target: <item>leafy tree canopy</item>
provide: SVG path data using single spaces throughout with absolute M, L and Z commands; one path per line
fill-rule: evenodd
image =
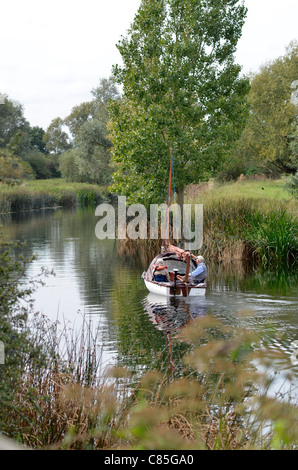
M 15 153 L 19 156 L 23 156 L 31 148 L 30 129 L 30 124 L 25 118 L 23 112 L 23 106 L 18 102 L 9 98 L 4 94 L 4 102 L 0 106 L 0 148 L 6 148 Z
M 284 56 L 262 66 L 259 72 L 251 76 L 251 87 L 248 97 L 250 108 L 250 117 L 242 136 L 237 145 L 235 154 L 236 158 L 243 158 L 247 161 L 257 162 L 272 171 L 287 172 L 297 169 L 297 138 L 298 108 L 291 98 L 294 91 L 293 86 L 298 78 L 298 45 L 297 40 L 289 45 Z
M 44 129 L 38 126 L 35 126 L 30 128 L 29 132 L 31 143 L 32 149 L 36 149 L 42 153 L 47 154 L 46 145 L 43 138 L 45 134 L 45 133 Z
M 108 131 L 107 127 L 109 119 L 108 105 L 111 100 L 117 100 L 119 97 L 119 93 L 115 84 L 112 78 L 101 78 L 98 86 L 91 91 L 93 98 L 90 102 L 86 102 L 73 108 L 71 113 L 64 121 L 73 136 L 72 149 L 63 153 L 60 158 L 60 169 L 64 177 L 72 181 L 77 181 L 104 184 L 109 184 L 112 170 L 110 163 L 111 158 L 110 149 L 112 145 L 108 137 Z
M 167 190 L 170 149 L 174 151 L 176 188 L 180 192 L 187 184 L 208 178 L 217 172 L 228 150 L 240 134 L 245 123 L 247 107 L 245 98 L 248 90 L 248 81 L 240 78 L 240 67 L 234 63 L 234 53 L 239 40 L 247 9 L 237 0 L 143 0 L 127 37 L 122 39 L 118 45 L 124 66 L 115 66 L 113 70 L 116 82 L 124 87 L 122 100 L 113 101 L 110 110 L 112 122 L 110 132 L 115 169 L 112 190 L 127 195 L 130 200 L 146 203 L 163 201 Z
M 60 117 L 54 118 L 44 134 L 43 138 L 47 151 L 55 155 L 59 155 L 63 152 L 69 149 L 71 146 L 69 135 L 67 133 L 64 129 L 64 121 Z
M 3 149 L 7 145 L 12 137 L 21 130 L 29 128 L 29 123 L 25 118 L 23 114 L 23 106 L 18 102 L 5 97 L 4 103 L 0 105 L 0 145 Z

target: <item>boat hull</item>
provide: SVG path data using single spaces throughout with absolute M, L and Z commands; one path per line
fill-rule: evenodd
M 204 284 L 200 286 L 189 286 L 181 284 L 176 285 L 176 291 L 172 283 L 160 283 L 153 281 L 149 281 L 144 279 L 145 284 L 150 293 L 163 296 L 170 297 L 181 297 L 206 296 L 206 285 Z

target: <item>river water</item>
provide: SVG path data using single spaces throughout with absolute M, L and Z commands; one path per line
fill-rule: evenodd
M 39 258 L 28 267 L 28 276 L 36 277 L 44 266 L 56 274 L 46 277 L 44 286 L 39 287 L 34 295 L 34 309 L 54 321 L 80 328 L 83 320 L 92 321 L 99 332 L 98 340 L 102 353 L 102 367 L 117 364 L 125 365 L 136 371 L 152 366 L 167 367 L 180 359 L 181 348 L 172 344 L 176 332 L 192 318 L 198 318 L 208 314 L 216 317 L 231 325 L 239 323 L 239 312 L 250 310 L 243 320 L 250 329 L 275 329 L 279 334 L 279 340 L 275 339 L 275 345 L 291 358 L 290 364 L 273 365 L 279 378 L 277 388 L 284 384 L 284 378 L 291 368 L 297 370 L 297 348 L 292 343 L 298 339 L 298 318 L 297 273 L 280 271 L 261 273 L 240 262 L 215 265 L 208 263 L 208 285 L 206 297 L 193 299 L 184 299 L 171 302 L 148 293 L 141 278 L 142 272 L 146 270 L 152 254 L 146 249 L 134 251 L 130 247 L 115 240 L 98 240 L 95 234 L 96 218 L 94 209 L 77 208 L 69 210 L 57 209 L 15 214 L 0 215 L 0 229 L 9 239 L 27 242 L 23 250 L 26 256 L 36 254 Z

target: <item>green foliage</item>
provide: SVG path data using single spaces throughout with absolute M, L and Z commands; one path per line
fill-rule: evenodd
M 74 138 L 76 136 L 81 126 L 87 121 L 93 118 L 94 112 L 94 107 L 93 102 L 84 102 L 79 105 L 75 106 L 72 110 L 69 116 L 66 117 L 64 121 L 65 124 L 69 129 Z
M 47 179 L 60 176 L 60 175 L 57 169 L 57 163 L 55 155 L 46 155 L 35 148 L 27 153 L 25 159 L 30 165 L 34 171 L 36 179 Z
M 74 149 L 71 149 L 67 151 L 62 153 L 59 158 L 59 169 L 63 178 L 70 182 L 79 182 L 81 178 L 78 163 L 76 158 Z
M 5 96 L 4 104 L 0 104 L 0 147 L 4 148 L 10 145 L 9 144 L 13 145 L 13 143 L 18 135 L 18 150 L 17 155 L 23 155 L 26 149 L 30 148 L 30 138 L 29 134 L 30 130 L 30 127 L 28 122 L 23 115 L 23 106 L 19 103 L 6 97 Z
M 34 179 L 34 172 L 31 166 L 20 158 L 7 149 L 0 149 L 0 182 L 4 183 L 15 184 L 19 183 L 24 179 Z
M 292 125 L 292 132 L 289 146 L 291 153 L 289 166 L 296 172 L 285 179 L 284 184 L 284 189 L 287 191 L 297 199 L 298 197 L 298 118 L 296 118 Z
M 43 140 L 47 151 L 55 155 L 59 155 L 71 147 L 70 140 L 68 135 L 63 128 L 64 124 L 63 120 L 60 117 L 53 119 L 53 120 L 47 129 L 43 136 Z
M 290 137 L 290 141 L 289 145 L 291 154 L 290 155 L 290 167 L 296 170 L 298 169 L 298 118 L 296 115 L 296 119 L 293 121 L 291 131 Z
M 45 154 L 47 153 L 46 146 L 46 145 L 43 138 L 45 133 L 45 132 L 42 128 L 38 126 L 33 126 L 35 127 L 30 128 L 29 133 L 31 141 L 31 146 L 39 151 Z
M 234 177 L 232 170 L 236 171 L 236 177 L 238 177 L 237 167 L 241 167 L 242 173 L 247 174 L 250 168 L 255 165 L 259 172 L 273 175 L 292 172 L 297 168 L 297 106 L 290 101 L 293 90 L 290 85 L 297 79 L 298 61 L 298 42 L 292 42 L 287 49 L 285 55 L 261 67 L 260 71 L 251 76 L 251 87 L 248 97 L 250 108 L 250 113 L 248 122 L 225 169 L 230 178 Z
M 102 195 L 99 195 L 95 190 L 89 189 L 82 189 L 77 192 L 77 196 L 78 202 L 81 206 L 93 206 L 97 204 L 102 201 Z
M 80 181 L 99 184 L 107 184 L 110 179 L 111 170 L 110 165 L 110 154 L 109 150 L 111 146 L 110 142 L 107 138 L 107 133 L 106 126 L 97 119 L 96 118 L 86 122 L 80 127 L 74 143 L 75 147 L 74 151 L 76 163 L 79 170 Z
M 297 199 L 298 199 L 298 172 L 297 170 L 295 174 L 290 176 L 285 179 L 284 186 L 285 190 L 286 190 Z
M 168 179 L 170 149 L 174 151 L 176 187 L 179 192 L 187 184 L 207 178 L 216 173 L 233 141 L 238 138 L 246 119 L 246 103 L 247 81 L 239 78 L 240 68 L 234 62 L 233 57 L 247 10 L 235 1 L 216 2 L 155 0 L 142 2 L 128 35 L 118 45 L 124 65 L 114 67 L 114 75 L 118 83 L 123 85 L 123 96 L 121 101 L 113 102 L 110 109 L 112 122 L 110 135 L 114 146 L 112 150 L 115 167 L 112 189 L 129 197 L 131 202 L 162 202 L 166 194 L 166 183 Z
M 31 127 L 23 115 L 23 107 L 18 103 L 6 98 L 0 108 L 0 148 L 2 162 L 1 175 L 2 181 L 12 181 L 33 178 L 47 178 L 60 176 L 57 170 L 57 162 L 54 155 L 47 155 L 48 153 L 44 139 L 49 139 L 49 133 L 51 130 L 46 134 L 44 130 L 37 126 Z M 51 143 L 48 141 L 51 151 Z M 6 157 L 5 162 L 2 158 Z M 58 138 L 56 134 L 56 142 Z
M 110 163 L 111 156 L 110 149 L 112 145 L 109 139 L 107 126 L 109 118 L 108 107 L 108 103 L 112 100 L 117 100 L 119 96 L 117 89 L 112 78 L 100 80 L 99 86 L 92 90 L 93 100 L 82 104 L 73 108 L 71 113 L 64 121 L 73 136 L 72 149 L 63 153 L 60 158 L 59 167 L 64 177 L 69 181 L 84 182 L 100 184 L 109 184 L 112 170 Z

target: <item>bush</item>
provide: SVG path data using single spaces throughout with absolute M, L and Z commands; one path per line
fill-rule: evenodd
M 61 175 L 57 168 L 58 165 L 55 157 L 50 155 L 46 155 L 42 153 L 35 149 L 29 152 L 26 157 L 26 161 L 30 164 L 34 171 L 37 179 L 47 179 L 56 177 L 60 177 Z
M 23 179 L 33 179 L 35 175 L 33 169 L 28 163 L 23 161 L 20 157 L 15 156 L 12 154 L 7 152 L 4 155 L 4 150 L 0 149 L 0 182 L 5 183 L 9 183 L 11 184 L 20 182 Z

